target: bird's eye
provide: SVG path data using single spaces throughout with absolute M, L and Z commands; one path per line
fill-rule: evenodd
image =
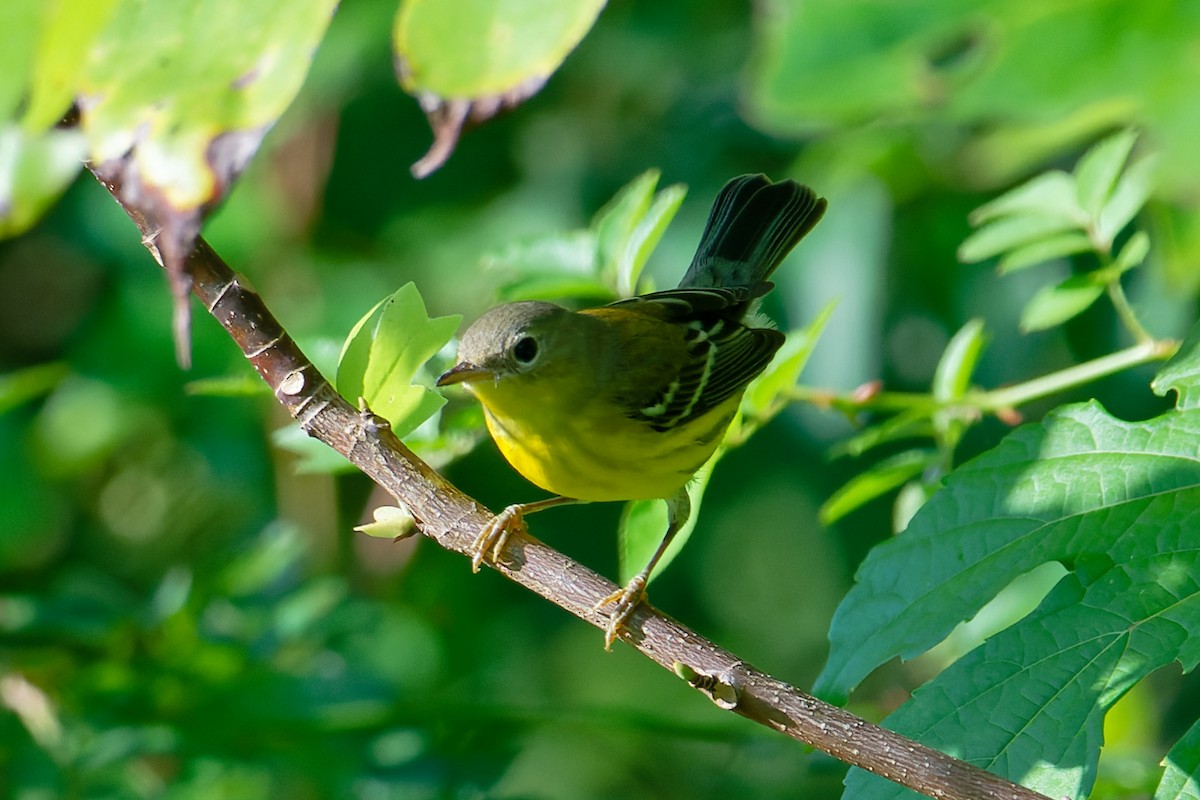
M 517 341 L 513 346 L 512 351 L 513 356 L 518 363 L 522 365 L 529 365 L 538 357 L 539 347 L 537 341 L 531 336 L 524 336 Z

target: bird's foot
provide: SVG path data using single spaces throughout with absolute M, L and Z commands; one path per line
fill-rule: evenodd
M 611 650 L 611 646 L 618 637 L 621 629 L 632 615 L 636 609 L 646 599 L 646 577 L 640 574 L 632 579 L 625 587 L 607 596 L 595 606 L 595 610 L 599 610 L 607 606 L 611 606 L 608 625 L 605 630 L 605 650 Z
M 483 529 L 471 546 L 468 552 L 471 556 L 472 571 L 477 573 L 486 558 L 493 563 L 501 563 L 503 551 L 511 534 L 515 531 L 526 529 L 523 517 L 525 507 L 521 504 L 515 504 L 507 507 L 493 518 Z

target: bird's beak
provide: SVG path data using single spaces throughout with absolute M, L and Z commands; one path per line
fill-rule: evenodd
M 437 387 L 460 383 L 471 383 L 492 376 L 492 371 L 466 361 L 462 361 L 440 376 L 436 382 Z

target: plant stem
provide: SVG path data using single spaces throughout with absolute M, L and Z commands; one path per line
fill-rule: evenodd
M 993 412 L 1008 408 L 1014 408 L 1032 401 L 1085 384 L 1138 365 L 1167 358 L 1177 349 L 1178 343 L 1172 340 L 1157 341 L 1148 338 L 1131 347 L 1043 376 L 1021 383 L 988 391 L 968 392 L 961 402 L 985 412 Z
M 972 390 L 951 401 L 940 402 L 927 394 L 900 392 L 881 392 L 861 398 L 854 393 L 841 393 L 801 386 L 794 387 L 787 395 L 789 400 L 824 405 L 848 413 L 864 411 L 893 411 L 958 409 L 981 413 L 992 413 L 1017 407 L 1038 399 L 1076 387 L 1141 364 L 1164 360 L 1174 353 L 1180 344 L 1176 341 L 1147 338 L 1130 347 L 1029 381 L 991 390 Z
M 1153 343 L 1153 336 L 1142 326 L 1129 302 L 1118 277 L 1114 277 L 1107 285 L 1107 292 L 1116 312 L 1122 323 L 1139 344 Z

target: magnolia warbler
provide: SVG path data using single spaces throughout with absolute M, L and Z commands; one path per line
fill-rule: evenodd
M 483 314 L 461 337 L 457 364 L 438 379 L 439 386 L 463 382 L 482 404 L 489 432 L 507 461 L 530 481 L 558 497 L 532 503 L 511 505 L 495 517 L 472 546 L 475 570 L 489 552 L 498 561 L 510 531 L 523 525 L 523 515 L 566 503 L 664 498 L 670 520 L 664 538 L 644 570 L 598 606 L 612 605 L 605 641 L 608 648 L 643 597 L 651 571 L 691 512 L 685 485 L 716 449 L 733 418 L 747 384 L 765 368 L 785 339 L 778 330 L 748 325 L 751 306 L 773 286 L 766 280 L 800 239 L 820 220 L 827 204 L 809 188 L 788 180 L 773 184 L 763 175 L 747 175 L 729 181 L 717 196 L 696 253 L 678 288 L 628 298 L 599 308 L 573 311 L 544 301 L 506 303 Z

